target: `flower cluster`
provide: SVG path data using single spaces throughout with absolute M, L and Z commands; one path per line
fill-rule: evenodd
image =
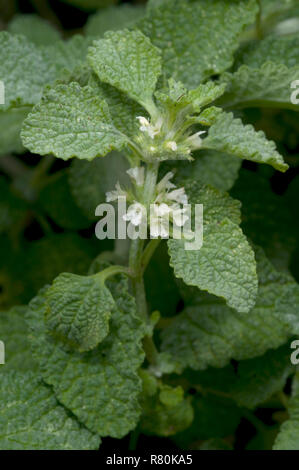
M 138 144 L 143 146 L 145 158 L 153 161 L 153 159 L 162 161 L 169 159 L 191 159 L 191 151 L 201 148 L 203 138 L 199 137 L 207 131 L 199 131 L 192 135 L 187 134 L 181 131 L 181 126 L 179 125 L 168 128 L 168 120 L 159 116 L 155 122 L 151 122 L 145 116 L 138 116 L 140 134 L 135 139 Z
M 177 188 L 171 180 L 174 176 L 174 172 L 168 172 L 160 181 L 156 186 L 153 200 L 150 206 L 150 235 L 154 238 L 159 237 L 168 238 L 170 230 L 169 225 L 171 221 L 173 229 L 183 227 L 189 217 L 186 213 L 187 209 L 184 206 L 188 204 L 188 200 L 184 187 Z M 124 220 L 132 223 L 136 227 L 141 225 L 146 215 L 146 207 L 140 202 L 134 200 L 123 217 Z M 133 183 L 138 187 L 143 186 L 145 177 L 144 172 L 144 167 L 135 167 L 127 171 Z M 106 198 L 107 202 L 115 201 L 120 197 L 125 197 L 128 193 L 123 190 L 117 182 L 115 190 L 106 193 Z

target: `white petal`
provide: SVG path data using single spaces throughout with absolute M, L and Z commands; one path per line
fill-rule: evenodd
M 126 214 L 123 216 L 123 220 L 128 221 L 129 221 L 135 226 L 137 226 L 141 224 L 143 216 L 145 209 L 143 205 L 139 203 L 133 203 L 129 208 Z
M 167 204 L 163 203 L 161 204 L 153 204 L 153 209 L 154 215 L 158 217 L 162 217 L 170 213 L 171 211 L 170 207 Z
M 188 144 L 194 149 L 197 149 L 201 147 L 202 141 L 202 140 L 200 136 L 201 135 L 207 132 L 205 131 L 200 131 L 190 136 L 187 140 Z
M 169 199 L 179 203 L 180 204 L 188 204 L 188 198 L 186 194 L 185 195 L 185 190 L 182 186 L 182 188 L 176 189 L 166 194 L 166 197 Z
M 126 192 L 121 189 L 119 182 L 117 182 L 115 186 L 116 189 L 108 192 L 106 194 L 106 200 L 107 202 L 111 202 L 116 200 L 120 197 L 126 197 Z
M 169 141 L 166 143 L 166 147 L 173 151 L 177 151 L 177 143 L 174 141 Z
M 141 116 L 137 116 L 137 118 L 135 119 L 139 120 L 140 125 L 144 127 L 148 127 L 150 124 L 149 122 L 145 117 Z
M 164 220 L 158 217 L 151 217 L 150 222 L 150 232 L 151 236 L 156 238 L 157 237 L 168 238 L 169 236 L 169 225 L 168 221 L 164 221 Z
M 179 210 L 176 210 L 172 213 L 173 221 L 176 226 L 181 227 L 185 224 L 188 219 L 188 216 L 184 214 L 185 209 Z
M 172 179 L 174 175 L 174 173 L 170 171 L 161 179 L 157 186 L 157 191 L 160 192 L 166 189 L 171 189 L 177 187 L 172 183 L 170 181 L 170 179 Z
M 131 179 L 132 179 L 136 182 L 137 186 L 142 186 L 144 183 L 144 167 L 135 167 L 128 170 L 127 171 L 127 172 Z

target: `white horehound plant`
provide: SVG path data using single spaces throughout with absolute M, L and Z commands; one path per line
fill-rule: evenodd
M 288 167 L 272 141 L 234 115 L 229 103 L 237 103 L 236 108 L 242 108 L 242 103 L 276 105 L 270 84 L 264 96 L 252 79 L 250 66 L 244 65 L 234 72 L 225 72 L 232 64 L 240 33 L 253 22 L 258 12 L 257 2 L 253 0 L 237 2 L 220 1 L 206 2 L 205 27 L 195 18 L 203 18 L 201 2 L 182 0 L 164 1 L 157 7 L 150 3 L 147 16 L 133 28 L 106 33 L 104 37 L 93 41 L 88 49 L 86 62 L 43 90 L 35 81 L 36 97 L 29 104 L 24 86 L 19 97 L 8 89 L 9 100 L 31 107 L 22 127 L 21 138 L 25 148 L 48 159 L 49 154 L 64 160 L 74 158 L 90 162 L 103 156 L 108 166 L 111 151 L 121 152 L 127 159 L 130 184 L 114 179 L 115 185 L 105 189 L 107 203 L 124 196 L 131 205 L 123 218 L 138 229 L 142 222 L 142 214 L 154 204 L 153 222 L 148 229 L 148 239 L 131 239 L 127 264 L 115 263 L 107 264 L 105 256 L 98 256 L 86 276 L 62 272 L 50 285 L 43 288 L 26 309 L 34 367 L 21 381 L 17 374 L 4 375 L 0 393 L 0 404 L 13 386 L 17 394 L 29 396 L 35 411 L 29 418 L 30 438 L 27 445 L 28 430 L 22 429 L 14 447 L 61 448 L 97 448 L 101 436 L 120 438 L 136 428 L 163 436 L 175 434 L 189 427 L 194 415 L 190 397 L 186 397 L 183 388 L 189 377 L 184 375 L 178 385 L 171 381 L 171 374 L 180 374 L 186 369 L 203 370 L 209 367 L 225 367 L 233 360 L 250 360 L 284 344 L 290 336 L 290 324 L 296 324 L 295 306 L 298 293 L 296 283 L 286 275 L 276 271 L 259 248 L 253 247 L 241 229 L 240 203 L 221 190 L 213 187 L 192 176 L 192 168 L 202 156 L 214 152 L 223 166 L 233 157 L 270 165 L 283 173 Z M 177 316 L 167 319 L 149 310 L 144 284 L 145 273 L 161 240 L 167 238 L 170 264 L 179 283 L 193 297 L 190 306 Z M 183 227 L 188 219 L 183 205 L 204 204 L 204 240 L 201 250 L 184 250 L 184 241 L 171 236 L 174 229 Z M 239 393 L 239 381 L 226 393 L 246 408 L 247 397 Z M 274 71 L 284 79 L 287 67 L 294 73 L 290 65 L 276 66 L 275 59 L 263 66 Z M 0 447 L 13 446 L 9 437 L 0 430 Z M 268 326 L 275 318 L 278 323 L 275 339 L 269 333 Z M 278 301 L 280 311 L 288 311 L 288 324 L 277 317 Z M 267 383 L 261 401 L 277 391 Z M 11 315 L 12 321 L 23 322 L 15 310 Z M 41 422 L 38 418 L 42 400 L 45 413 Z M 256 73 L 262 73 L 256 52 Z M 11 44 L 6 32 L 1 41 Z M 224 28 L 216 34 L 217 23 Z M 283 95 L 279 102 L 289 105 Z M 211 40 L 205 37 L 211 28 Z M 203 316 L 195 316 L 199 307 Z M 256 365 L 263 370 L 264 363 Z

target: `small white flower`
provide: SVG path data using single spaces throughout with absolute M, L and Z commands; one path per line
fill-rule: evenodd
M 163 204 L 153 204 L 153 212 L 154 216 L 158 217 L 162 217 L 170 213 L 171 212 L 171 208 L 165 203 L 161 203 Z
M 173 172 L 168 172 L 160 181 L 157 186 L 157 190 L 159 193 L 163 191 L 168 189 L 172 189 L 176 187 L 170 180 L 173 178 L 174 174 Z
M 185 214 L 186 210 L 184 207 L 182 210 L 178 204 L 173 204 L 175 205 L 171 206 L 172 212 L 172 216 L 173 222 L 176 226 L 181 227 L 185 224 L 189 217 Z
M 168 238 L 169 236 L 169 221 L 160 217 L 151 217 L 150 224 L 150 235 L 155 238 L 160 237 L 164 238 Z
M 106 200 L 107 202 L 111 202 L 116 200 L 120 197 L 126 197 L 126 192 L 121 189 L 119 182 L 117 182 L 115 186 L 116 189 L 108 192 L 106 194 Z
M 130 206 L 127 212 L 123 217 L 123 220 L 128 221 L 130 221 L 134 226 L 138 226 L 141 225 L 142 220 L 145 209 L 143 205 L 137 202 L 136 202 Z
M 197 149 L 201 147 L 202 141 L 201 137 L 199 136 L 205 133 L 207 132 L 205 131 L 200 131 L 190 136 L 187 140 L 188 144 L 190 145 L 192 149 Z
M 127 171 L 127 172 L 131 179 L 135 181 L 137 186 L 142 186 L 144 183 L 144 167 L 135 167 L 128 170 Z
M 188 198 L 185 192 L 185 190 L 182 186 L 182 188 L 176 189 L 166 194 L 166 196 L 167 198 L 176 202 L 180 204 L 188 204 Z
M 140 131 L 143 132 L 147 133 L 152 139 L 160 132 L 163 120 L 160 118 L 155 125 L 152 125 L 145 117 L 141 116 L 137 116 L 138 121 L 139 119 L 140 127 Z
M 175 152 L 178 149 L 177 144 L 175 141 L 169 141 L 166 143 L 166 147 L 171 150 Z
M 153 146 L 151 146 L 150 149 L 150 151 L 154 153 L 156 150 L 157 149 Z
M 146 128 L 150 126 L 150 123 L 149 122 L 145 117 L 141 116 L 137 116 L 137 120 L 139 120 L 140 124 L 144 129 L 139 129 L 145 131 L 146 129 Z

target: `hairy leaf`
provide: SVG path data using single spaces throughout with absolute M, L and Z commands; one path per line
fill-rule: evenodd
M 126 137 L 119 132 L 114 126 L 106 103 L 94 95 L 93 90 L 88 87 L 81 88 L 79 84 L 73 83 L 67 86 L 60 85 L 48 90 L 40 104 L 34 107 L 24 123 L 22 133 L 23 144 L 31 151 L 43 155 L 50 153 L 65 160 L 75 156 L 81 159 L 91 160 L 98 156 L 104 156 L 114 149 L 120 149 L 126 144 Z
M 144 356 L 141 346 L 141 340 L 144 333 L 144 327 L 136 316 L 135 302 L 127 292 L 126 281 L 118 279 L 107 283 L 117 305 L 112 313 L 110 323 L 110 332 L 106 339 L 94 350 L 86 353 L 70 352 L 63 347 L 46 333 L 43 318 L 45 307 L 45 301 L 42 294 L 31 303 L 28 313 L 28 321 L 32 330 L 31 339 L 34 354 L 39 363 L 44 380 L 53 387 L 56 395 L 60 402 L 70 409 L 86 427 L 102 436 L 122 437 L 135 427 L 139 418 L 140 410 L 138 403 L 138 396 L 141 390 L 141 383 L 138 377 L 137 372 L 143 361 Z
M 0 312 L 0 337 L 2 342 L 3 340 L 5 347 L 5 365 L 1 365 L 0 374 L 13 370 L 22 372 L 31 370 L 32 371 L 37 370 L 37 365 L 32 356 L 28 339 L 28 328 L 25 319 L 25 307 L 16 306 L 6 312 Z
M 203 140 L 202 148 L 213 149 L 260 163 L 266 163 L 273 166 L 276 169 L 284 172 L 288 169 L 288 165 L 284 162 L 283 158 L 277 151 L 274 142 L 268 141 L 262 131 L 256 132 L 252 125 L 244 125 L 240 119 L 234 119 L 233 113 L 222 113 L 210 128 L 208 137 Z
M 101 440 L 83 427 L 58 403 L 49 387 L 45 386 L 39 377 L 31 372 L 24 373 L 12 371 L 1 375 L 0 400 L 0 449 L 5 450 L 75 450 L 98 449 Z
M 105 38 L 94 42 L 89 51 L 89 62 L 100 79 L 102 81 L 114 86 L 127 94 L 146 108 L 151 106 L 152 96 L 155 89 L 157 80 L 161 72 L 161 59 L 159 50 L 150 43 L 149 39 L 144 36 L 140 31 L 132 31 L 124 30 L 115 32 L 106 32 Z
M 146 18 L 137 25 L 163 53 L 164 71 L 168 77 L 172 76 L 177 80 L 181 81 L 190 88 L 195 87 L 203 80 L 214 74 L 221 73 L 232 65 L 234 52 L 238 46 L 238 39 L 245 26 L 253 22 L 257 11 L 256 1 L 247 1 L 233 2 L 226 0 L 212 0 L 208 2 L 200 1 L 192 3 L 185 0 L 169 0 L 162 3 L 160 7 L 150 9 Z
M 82 352 L 93 349 L 107 336 L 109 329 L 109 321 L 114 305 L 114 301 L 109 291 L 102 280 L 99 276 L 80 276 L 73 274 L 65 273 L 59 275 L 54 281 L 52 285 L 47 292 L 47 302 L 48 308 L 46 314 L 46 324 L 50 331 L 56 336 L 63 341 Z

